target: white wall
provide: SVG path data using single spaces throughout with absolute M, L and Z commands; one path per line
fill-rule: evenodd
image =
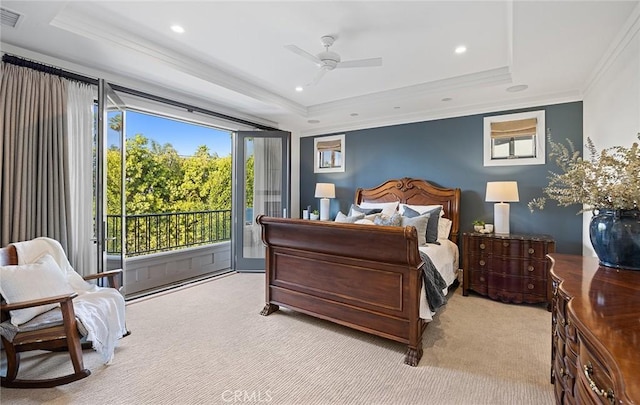
M 583 127 L 584 139 L 590 138 L 598 150 L 616 145 L 625 146 L 630 146 L 634 141 L 638 141 L 637 136 L 640 131 L 640 5 L 635 8 L 627 22 L 621 29 L 619 35 L 603 58 L 586 90 L 583 102 Z M 590 212 L 583 215 L 583 256 L 595 256 L 589 238 L 588 226 L 591 216 Z

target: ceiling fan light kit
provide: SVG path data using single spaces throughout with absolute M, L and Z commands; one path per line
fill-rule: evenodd
M 320 68 L 313 81 L 306 86 L 315 85 L 323 77 L 326 72 L 339 68 L 371 67 L 382 66 L 382 57 L 345 61 L 341 61 L 341 57 L 338 53 L 330 51 L 329 49 L 337 39 L 333 36 L 329 35 L 321 36 L 321 44 L 325 47 L 325 51 L 318 53 L 316 56 L 294 45 L 288 45 L 284 47 L 289 50 L 311 61 Z

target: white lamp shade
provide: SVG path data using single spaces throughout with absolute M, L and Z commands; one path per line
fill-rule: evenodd
M 519 197 L 517 183 L 516 181 L 503 181 L 499 182 L 487 182 L 486 192 L 486 196 L 485 201 L 490 202 L 519 202 Z
M 332 183 L 317 183 L 316 186 L 315 193 L 315 197 L 318 198 L 335 198 L 335 185 Z

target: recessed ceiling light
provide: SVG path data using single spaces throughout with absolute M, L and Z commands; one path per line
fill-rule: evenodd
M 516 85 L 509 87 L 505 90 L 508 92 L 518 92 L 526 90 L 528 87 L 528 85 Z
M 184 33 L 185 31 L 183 27 L 179 25 L 173 25 L 169 28 L 171 28 L 171 30 L 177 33 Z
M 442 98 L 441 101 L 446 102 L 450 101 L 453 99 L 449 97 L 444 97 L 446 98 Z
M 301 86 L 296 86 L 295 89 L 296 92 L 301 92 L 305 89 Z
M 320 123 L 320 121 L 316 119 L 311 119 L 307 121 L 310 124 L 315 124 Z
M 457 54 L 461 54 L 465 53 L 467 49 L 466 46 L 462 45 L 459 46 L 455 48 L 455 53 Z

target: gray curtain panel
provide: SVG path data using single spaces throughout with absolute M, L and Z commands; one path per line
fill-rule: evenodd
M 70 216 L 69 191 L 68 147 L 65 138 L 67 131 L 67 82 L 60 77 L 13 65 L 2 63 L 0 74 L 0 125 L 1 133 L 0 154 L 2 161 L 0 180 L 0 243 L 3 247 L 12 242 L 29 240 L 39 236 L 45 236 L 58 240 L 66 251 L 69 243 L 70 229 L 67 220 Z

